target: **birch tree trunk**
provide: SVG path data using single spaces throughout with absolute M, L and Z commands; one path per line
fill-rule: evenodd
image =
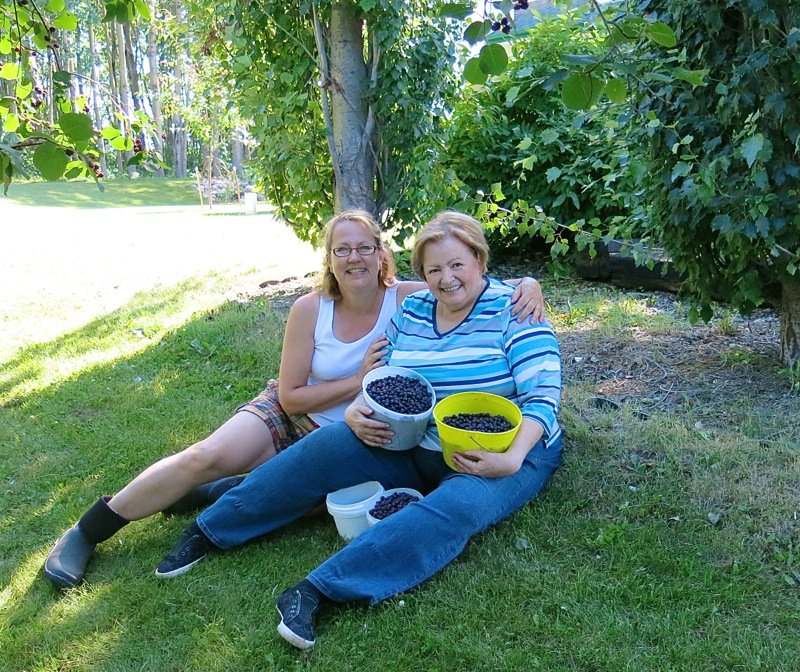
M 158 34 L 156 21 L 151 21 L 147 33 L 147 55 L 149 67 L 149 100 L 155 129 L 154 148 L 159 155 L 164 156 L 164 125 L 161 95 L 161 82 L 159 66 Z M 151 14 L 155 17 L 155 3 L 151 0 L 150 5 Z M 163 168 L 158 168 L 155 173 L 163 178 L 164 172 Z
M 91 57 L 91 78 L 92 82 L 91 89 L 91 111 L 95 128 L 103 128 L 103 121 L 98 88 L 100 84 L 99 81 L 98 63 L 97 58 Z M 86 22 L 90 53 L 92 55 L 97 54 L 97 49 L 94 28 L 91 22 Z M 101 169 L 104 174 L 108 174 L 105 141 L 101 136 L 98 140 L 98 146 L 102 152 L 100 161 Z
M 782 364 L 791 368 L 797 367 L 800 363 L 800 278 L 796 277 L 784 280 L 782 284 L 781 323 L 781 331 L 780 338 L 781 342 L 780 357 Z
M 335 211 L 357 208 L 375 212 L 374 194 L 375 164 L 372 143 L 372 133 L 368 123 L 368 110 L 366 95 L 369 81 L 365 58 L 365 47 L 363 35 L 363 22 L 354 3 L 349 0 L 334 1 L 332 6 L 329 33 L 329 45 L 331 117 L 333 134 L 333 164 L 335 179 Z

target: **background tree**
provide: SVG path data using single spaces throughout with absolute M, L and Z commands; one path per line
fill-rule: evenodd
M 655 95 L 639 84 L 639 112 L 652 120 L 631 139 L 649 142 L 651 168 L 646 177 L 652 234 L 670 250 L 677 268 L 687 275 L 686 285 L 700 303 L 702 316 L 709 317 L 711 300 L 722 297 L 746 312 L 759 305 L 773 288 L 781 295 L 781 361 L 790 367 L 800 363 L 800 191 L 800 79 L 797 75 L 800 55 L 800 6 L 790 0 L 694 3 L 687 0 L 645 0 L 641 8 L 673 26 L 690 68 L 708 71 L 707 85 L 692 90 L 666 85 Z
M 451 179 L 441 166 L 448 97 L 455 91 L 454 58 L 458 24 L 436 13 L 438 3 L 429 0 L 399 3 L 388 0 L 335 0 L 331 2 L 283 3 L 265 2 L 218 4 L 216 33 L 227 38 L 220 48 L 227 54 L 238 85 L 237 100 L 243 116 L 252 120 L 251 130 L 258 144 L 254 164 L 269 198 L 303 238 L 316 238 L 322 223 L 334 209 L 362 206 L 394 226 L 395 239 L 401 241 L 434 209 L 451 200 Z

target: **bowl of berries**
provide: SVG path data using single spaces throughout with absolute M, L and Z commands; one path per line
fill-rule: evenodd
M 435 393 L 429 382 L 421 375 L 412 370 L 401 367 L 385 366 L 369 372 L 364 378 L 362 384 L 362 391 L 365 402 L 373 411 L 371 418 L 389 424 L 394 434 L 391 443 L 382 447 L 389 450 L 408 450 L 418 445 L 424 435 L 435 404 Z
M 401 487 L 385 490 L 378 498 L 367 512 L 367 521 L 370 526 L 374 526 L 382 520 L 395 513 L 410 504 L 419 500 L 423 497 L 421 493 L 413 489 Z
M 509 448 L 521 425 L 522 415 L 518 406 L 504 397 L 484 392 L 465 392 L 451 395 L 438 402 L 434 409 L 433 414 L 439 434 L 444 460 L 451 468 L 455 469 L 452 457 L 454 453 L 472 450 L 484 450 L 492 452 L 503 452 Z

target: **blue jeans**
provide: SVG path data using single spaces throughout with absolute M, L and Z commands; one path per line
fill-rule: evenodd
M 447 467 L 440 453 L 418 447 L 408 451 L 389 451 L 364 445 L 343 422 L 318 429 L 251 472 L 239 486 L 230 490 L 197 518 L 198 525 L 216 546 L 227 550 L 290 523 L 322 503 L 329 492 L 371 480 L 380 481 L 385 488 L 410 487 L 429 494 L 367 530 L 309 574 L 308 579 L 333 601 L 368 600 L 374 604 L 422 583 L 458 556 L 472 536 L 507 517 L 539 493 L 561 462 L 561 441 L 545 449 L 542 441 L 531 449 L 518 472 L 502 478 L 485 478 L 456 473 Z

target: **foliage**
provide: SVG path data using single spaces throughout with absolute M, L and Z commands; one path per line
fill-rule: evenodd
M 674 26 L 689 69 L 708 72 L 708 84 L 689 91 L 666 83 L 654 91 L 639 82 L 640 112 L 650 120 L 632 140 L 649 144 L 651 167 L 646 180 L 651 207 L 653 233 L 672 252 L 677 267 L 688 275 L 690 288 L 701 305 L 701 315 L 708 316 L 712 299 L 721 295 L 746 312 L 762 302 L 770 282 L 786 283 L 797 277 L 800 245 L 800 191 L 796 185 L 800 172 L 800 69 L 800 7 L 795 3 L 754 0 L 733 4 L 720 1 L 699 4 L 683 0 L 644 1 L 642 8 Z
M 223 48 L 237 83 L 236 99 L 244 117 L 252 119 L 251 132 L 258 146 L 254 167 L 270 199 L 303 239 L 315 239 L 334 206 L 333 173 L 328 150 L 321 95 L 329 84 L 320 81 L 319 53 L 313 30 L 315 12 L 326 39 L 330 2 L 281 3 L 273 2 L 240 3 L 232 0 L 226 5 L 217 5 L 218 17 L 226 22 Z M 363 0 L 351 7 L 365 22 L 365 44 L 379 49 L 380 57 L 368 100 L 378 130 L 372 148 L 378 164 L 376 210 L 401 243 L 424 217 L 449 200 L 451 179 L 439 169 L 447 101 L 457 83 L 453 74 L 453 21 L 432 17 L 433 0 L 400 3 L 383 0 Z
M 495 247 L 501 241 L 517 250 L 526 239 L 543 238 L 555 255 L 566 251 L 576 233 L 581 246 L 587 238 L 579 235 L 603 225 L 606 234 L 612 238 L 624 225 L 629 235 L 634 229 L 636 177 L 641 168 L 632 162 L 620 128 L 627 122 L 620 107 L 609 102 L 592 111 L 578 114 L 564 107 L 556 87 L 564 58 L 578 50 L 595 55 L 603 50 L 594 33 L 586 31 L 582 23 L 568 17 L 545 20 L 513 43 L 508 69 L 488 87 L 470 87 L 455 107 L 449 164 L 468 187 L 479 195 L 478 214 L 488 220 Z
M 35 0 L 5 0 L 0 6 L 0 108 L 0 120 L 3 132 L 0 136 L 0 174 L 6 194 L 13 177 L 25 170 L 21 152 L 31 151 L 34 166 L 40 175 L 47 180 L 56 180 L 62 177 L 102 177 L 98 164 L 102 151 L 98 141 L 98 132 L 87 109 L 87 99 L 70 86 L 75 73 L 68 70 L 66 60 L 61 54 L 63 38 L 77 30 L 79 8 L 68 8 L 64 0 L 53 0 L 41 5 Z M 117 151 L 131 151 L 134 147 L 134 137 L 149 127 L 149 120 L 142 113 L 130 120 L 117 113 L 115 121 L 102 128 L 102 137 Z M 150 19 L 149 8 L 144 0 L 112 0 L 106 3 L 106 21 L 128 22 L 138 16 Z M 152 161 L 160 166 L 160 158 L 137 151 L 129 160 L 130 165 L 142 165 Z M 44 104 L 48 97 L 52 98 L 52 105 Z

